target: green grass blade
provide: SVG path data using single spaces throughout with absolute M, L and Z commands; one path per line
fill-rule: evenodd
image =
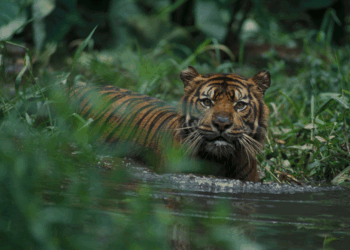
M 300 110 L 293 100 L 286 94 L 282 91 L 280 91 L 280 92 L 287 100 L 292 106 L 294 110 L 295 111 L 297 116 L 301 115 L 300 114 Z
M 206 39 L 205 41 L 200 44 L 193 54 L 192 54 L 180 65 L 180 69 L 183 69 L 188 67 L 194 60 L 197 56 L 205 51 L 206 51 L 207 46 L 213 41 L 210 39 Z
M 325 110 L 331 106 L 335 103 L 335 100 L 333 99 L 331 99 L 329 100 L 319 108 L 320 109 L 316 112 L 315 117 L 316 117 Z
M 350 109 L 350 107 L 348 103 L 347 104 L 345 100 L 344 99 L 344 98 L 337 96 L 333 96 L 332 98 L 336 101 L 342 106 L 346 109 Z
M 77 130 L 78 132 L 87 127 L 94 121 L 92 118 L 90 118 Z
M 345 181 L 345 176 L 350 174 L 350 166 L 349 166 L 346 168 L 336 176 L 335 176 L 331 182 L 334 185 L 338 185 Z
M 168 5 L 160 10 L 158 14 L 158 18 L 163 18 L 165 17 L 176 10 L 183 4 L 188 0 L 177 0 L 179 1 L 174 1 L 173 3 Z
M 74 113 L 70 115 L 69 116 L 69 117 L 72 116 L 78 119 L 81 123 L 85 124 L 86 122 L 86 120 L 79 115 L 80 114 Z
M 22 79 L 22 78 L 24 74 L 28 68 L 29 58 L 28 54 L 26 53 L 24 62 L 24 66 L 19 73 L 16 78 L 15 83 L 15 89 L 16 95 L 19 101 L 19 98 L 21 98 L 19 94 L 19 87 L 21 83 Z
M 79 46 L 74 56 L 73 63 L 72 62 L 71 72 L 72 72 L 74 68 L 77 61 L 81 55 L 83 51 L 90 41 L 92 36 L 97 28 L 97 26 L 96 26 L 89 35 Z

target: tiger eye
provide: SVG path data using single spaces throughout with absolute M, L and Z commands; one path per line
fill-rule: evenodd
M 251 78 L 247 79 L 241 76 L 233 74 L 224 75 L 215 73 L 207 75 L 200 74 L 191 66 L 181 72 L 180 77 L 184 85 L 184 94 L 179 103 L 180 108 L 176 109 L 171 105 L 167 105 L 163 101 L 112 86 L 106 86 L 97 88 L 92 86 L 77 86 L 71 89 L 66 88 L 65 92 L 69 91 L 69 99 L 74 100 L 73 109 L 80 115 L 100 122 L 91 124 L 92 134 L 97 144 L 103 143 L 102 148 L 110 147 L 112 143 L 122 142 L 116 147 L 123 149 L 124 142 L 130 145 L 142 145 L 142 150 L 134 149 L 132 155 L 136 160 L 140 160 L 150 166 L 155 165 L 157 170 L 166 170 L 171 162 L 166 152 L 170 149 L 178 156 L 177 160 L 183 161 L 183 156 L 196 158 L 201 161 L 209 161 L 206 174 L 230 178 L 257 182 L 260 178 L 257 169 L 257 153 L 264 144 L 264 140 L 268 124 L 268 108 L 263 99 L 263 95 L 270 84 L 270 75 L 268 71 L 261 71 Z M 100 107 L 96 107 L 96 101 L 103 101 L 108 102 Z M 122 156 L 131 156 L 124 150 L 119 150 Z M 254 96 L 254 103 L 250 98 Z M 189 149 L 185 153 L 183 148 Z M 252 83 L 254 87 L 250 87 Z
M 206 106 L 211 106 L 212 104 L 211 100 L 207 98 L 207 99 L 202 100 L 202 103 Z
M 246 104 L 243 102 L 239 102 L 234 106 L 238 109 L 242 109 L 245 108 Z

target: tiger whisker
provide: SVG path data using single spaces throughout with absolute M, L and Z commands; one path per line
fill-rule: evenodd
M 257 157 L 255 156 L 260 153 L 263 147 L 263 145 L 249 136 L 245 134 L 244 133 L 242 139 L 241 137 L 242 144 L 244 144 L 247 151 L 246 153 L 247 155 L 249 165 L 250 163 L 250 158 L 254 159 L 253 160 Z
M 192 132 L 184 139 L 183 143 L 185 144 L 189 141 L 192 140 L 193 137 L 196 136 L 197 132 L 198 134 L 198 131 L 194 131 Z
M 193 146 L 193 153 L 196 153 L 198 148 L 199 148 L 199 147 L 201 143 L 199 142 L 201 142 L 203 138 L 199 133 L 197 136 L 197 139 L 194 140 L 191 146 Z
M 245 137 L 244 136 L 244 140 L 246 143 L 246 148 L 249 152 L 251 156 L 255 158 L 255 157 L 257 153 L 257 151 L 250 141 Z
M 173 129 L 176 130 L 183 130 L 187 129 L 196 128 L 196 126 L 187 126 L 189 127 L 184 127 Z
M 197 136 L 198 132 L 199 131 L 194 131 L 192 132 L 184 139 L 183 144 L 184 145 L 188 144 Z
M 239 138 L 238 140 L 242 145 L 245 153 L 246 153 L 248 161 L 249 166 L 250 165 L 251 151 L 247 142 L 244 137 Z
M 260 153 L 263 148 L 263 145 L 259 142 L 255 140 L 251 137 L 245 134 L 243 134 L 244 138 L 249 142 L 250 146 L 251 146 L 255 149 L 254 150 L 257 154 Z
M 186 146 L 192 153 L 193 154 L 198 148 L 200 144 L 199 141 L 202 140 L 202 137 L 198 131 L 193 131 L 183 142 L 182 148 Z
M 79 115 L 95 120 L 92 131 L 104 142 L 117 150 L 120 146 L 123 152 L 143 161 L 147 164 L 155 162 L 160 169 L 166 169 L 161 165 L 168 164 L 167 155 L 160 150 L 168 147 L 180 152 L 179 157 L 188 156 L 202 160 L 208 160 L 213 174 L 217 173 L 226 177 L 247 180 L 257 181 L 259 177 L 256 170 L 257 161 L 256 157 L 264 149 L 264 140 L 268 123 L 268 108 L 263 100 L 264 92 L 270 85 L 270 75 L 268 71 L 261 71 L 249 79 L 235 74 L 215 74 L 203 75 L 197 72 L 193 67 L 189 67 L 181 71 L 180 77 L 184 85 L 184 94 L 178 103 L 177 108 L 156 99 L 112 86 L 96 87 L 84 87 L 68 88 L 69 99 L 73 102 L 72 106 Z M 123 149 L 123 143 L 134 145 L 140 145 L 144 150 L 132 147 Z M 232 97 L 245 100 L 237 100 L 233 107 Z M 247 110 L 240 114 L 238 110 L 242 107 Z M 149 152 L 155 153 L 155 157 L 149 157 Z M 249 100 L 245 97 L 249 95 Z M 118 143 L 117 147 L 113 146 Z

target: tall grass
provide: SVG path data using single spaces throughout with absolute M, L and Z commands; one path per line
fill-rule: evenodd
M 114 158 L 109 162 L 90 146 L 88 129 L 91 120 L 85 120 L 73 111 L 67 100 L 66 88 L 82 81 L 90 83 L 96 82 L 103 84 L 112 79 L 111 85 L 117 83 L 166 100 L 176 100 L 181 94 L 180 82 L 178 78 L 178 59 L 171 60 L 170 50 L 146 54 L 142 52 L 115 58 L 121 62 L 115 63 L 101 53 L 89 52 L 82 52 L 90 38 L 87 39 L 77 51 L 67 72 L 51 72 L 42 68 L 38 76 L 34 76 L 30 53 L 26 53 L 25 66 L 15 79 L 15 85 L 3 85 L 1 90 L 0 151 L 0 188 L 2 196 L 0 203 L 0 245 L 8 249 L 170 249 L 179 244 L 187 244 L 196 248 L 202 248 L 213 245 L 231 249 L 247 242 L 242 237 L 231 233 L 224 222 L 215 222 L 217 226 L 213 229 L 211 220 L 200 220 L 196 218 L 188 218 L 180 220 L 169 213 L 170 204 L 159 204 L 152 202 L 149 187 L 132 183 L 123 163 L 118 162 L 118 158 Z M 203 51 L 199 49 L 188 63 L 194 63 Z M 15 94 L 8 93 L 11 88 L 15 89 Z M 133 53 L 130 50 L 116 53 Z M 114 67 L 114 70 L 97 70 Z M 103 170 L 107 167 L 112 166 L 113 170 Z M 199 226 L 202 233 L 195 233 Z M 12 76 L 6 76 L 10 83 Z M 135 82 L 136 86 L 127 85 Z M 97 78 L 90 79 L 91 74 Z M 186 242 L 181 241 L 185 236 Z M 165 60 L 165 64 L 160 63 Z
M 234 72 L 250 77 L 260 70 L 265 69 L 270 70 L 272 77 L 272 84 L 266 94 L 265 99 L 271 110 L 269 128 L 269 133 L 265 153 L 260 159 L 260 164 L 265 174 L 265 180 L 275 180 L 272 174 L 276 171 L 291 174 L 301 180 L 331 180 L 347 166 L 349 161 L 349 100 L 349 70 L 350 64 L 348 60 L 349 52 L 347 48 L 333 48 L 324 43 L 316 43 L 305 39 L 304 44 L 305 49 L 294 62 L 298 68 L 295 75 L 289 77 L 286 71 L 287 62 L 271 53 L 267 55 L 268 64 L 263 68 L 256 69 L 246 64 L 240 67 L 241 62 L 237 63 L 228 60 L 217 63 L 215 51 L 207 51 L 208 43 L 204 42 L 196 51 L 186 57 L 178 57 L 167 45 L 142 54 L 133 52 L 131 48 L 121 51 L 115 51 L 110 55 L 95 53 L 88 53 L 83 56 L 89 59 L 77 67 L 82 74 L 81 79 L 92 83 L 116 85 L 156 97 L 174 104 L 181 96 L 183 92 L 179 74 L 180 70 L 186 65 L 193 65 L 200 73 L 217 72 Z
M 349 48 L 333 49 L 324 43 L 312 44 L 306 39 L 304 43 L 305 50 L 297 59 L 299 71 L 293 76 L 288 76 L 285 70 L 287 63 L 275 56 L 268 55 L 268 64 L 263 68 L 256 69 L 244 63 L 221 60 L 217 52 L 228 50 L 211 40 L 205 41 L 195 50 L 162 40 L 153 50 L 135 50 L 130 46 L 121 51 L 98 52 L 94 51 L 82 52 L 91 37 L 90 35 L 67 65 L 68 71 L 50 71 L 43 68 L 38 75 L 33 74 L 31 52 L 26 50 L 24 69 L 12 80 L 6 75 L 7 84 L 3 83 L 0 95 L 1 100 L 0 147 L 0 187 L 1 191 L 0 244 L 12 249 L 18 248 L 35 249 L 144 249 L 168 249 L 177 242 L 174 231 L 190 239 L 192 246 L 199 248 L 212 244 L 231 249 L 244 241 L 239 241 L 224 223 L 193 219 L 179 220 L 169 214 L 166 205 L 151 203 L 149 187 L 138 186 L 130 189 L 127 184 L 130 179 L 125 169 L 114 162 L 114 169 L 106 174 L 96 166 L 102 165 L 100 155 L 91 147 L 87 129 L 92 120 L 85 120 L 73 111 L 68 104 L 62 89 L 81 82 L 89 84 L 115 85 L 151 95 L 176 105 L 183 92 L 179 74 L 184 67 L 192 64 L 200 73 L 219 72 L 236 72 L 248 77 L 253 76 L 258 70 L 267 69 L 272 73 L 272 85 L 266 94 L 265 99 L 271 111 L 265 153 L 260 158 L 260 167 L 265 174 L 264 181 L 276 180 L 276 173 L 290 174 L 301 180 L 331 180 L 348 166 L 350 158 L 349 142 L 350 76 Z M 207 230 L 198 236 L 192 228 L 199 224 Z M 8 94 L 8 88 L 15 89 L 15 95 Z M 217 209 L 222 216 L 226 209 Z M 134 196 L 126 195 L 126 191 L 133 192 Z

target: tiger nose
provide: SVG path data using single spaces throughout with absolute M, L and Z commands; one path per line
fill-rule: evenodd
M 232 123 L 230 122 L 228 117 L 219 116 L 213 121 L 212 122 L 213 126 L 220 132 L 222 133 L 223 132 L 230 128 L 232 125 Z

